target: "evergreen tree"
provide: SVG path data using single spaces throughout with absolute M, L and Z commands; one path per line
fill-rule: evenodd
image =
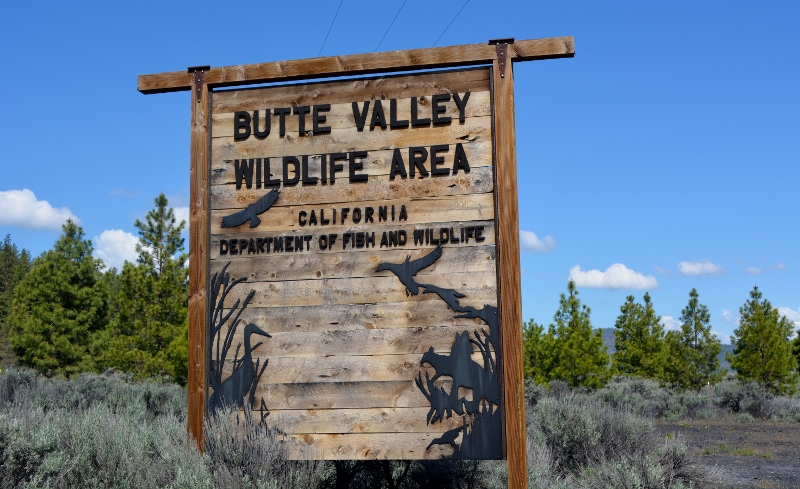
M 733 354 L 727 354 L 727 358 L 739 379 L 757 381 L 776 394 L 790 394 L 794 392 L 797 379 L 797 360 L 793 355 L 791 338 L 794 328 L 792 322 L 778 312 L 767 299 L 762 299 L 762 295 L 757 286 L 750 292 L 750 298 L 740 309 L 740 321 L 732 339 L 734 349 Z
M 663 380 L 677 387 L 698 390 L 710 382 L 715 383 L 722 379 L 724 373 L 719 368 L 718 354 L 721 350 L 721 341 L 711 333 L 710 316 L 707 306 L 699 303 L 697 289 L 691 289 L 688 306 L 683 309 L 679 320 L 682 324 L 680 331 L 668 331 L 665 338 L 666 348 L 666 359 L 664 365 Z
M 549 360 L 549 353 L 551 349 L 548 343 L 548 337 L 544 332 L 544 327 L 531 319 L 523 328 L 524 373 L 526 378 L 530 378 L 540 384 L 546 384 L 547 380 Z
M 11 343 L 22 364 L 33 368 L 47 375 L 69 375 L 92 369 L 93 363 L 88 348 L 97 332 L 105 327 L 107 319 L 107 291 L 100 280 L 102 261 L 93 258 L 91 241 L 84 239 L 83 229 L 70 220 L 62 228 L 63 232 L 52 250 L 46 252 L 34 261 L 30 270 L 15 288 L 13 306 L 10 318 L 10 335 Z
M 560 297 L 560 306 L 554 317 L 555 324 L 549 326 L 546 343 L 550 352 L 545 367 L 546 374 L 548 381 L 557 379 L 566 381 L 571 387 L 599 388 L 606 384 L 610 377 L 609 358 L 602 337 L 602 330 L 593 331 L 590 319 L 590 308 L 581 304 L 574 282 L 570 280 L 568 284 L 569 297 L 562 293 Z
M 615 323 L 615 345 L 616 351 L 612 357 L 613 370 L 621 375 L 634 376 L 657 379 L 661 377 L 662 370 L 664 343 L 664 331 L 659 319 L 654 310 L 649 293 L 644 294 L 644 304 L 637 303 L 632 295 L 628 296 L 625 303 L 619 308 L 621 312 Z
M 111 367 L 132 373 L 138 379 L 152 377 L 169 376 L 182 385 L 186 382 L 188 365 L 188 288 L 187 269 L 184 265 L 187 256 L 183 253 L 184 241 L 180 234 L 186 222 L 177 225 L 173 209 L 169 206 L 167 198 L 162 194 L 155 199 L 155 208 L 149 211 L 144 222 L 137 220 L 135 225 L 139 231 L 140 238 L 136 248 L 139 255 L 136 264 L 126 262 L 119 277 L 107 279 L 117 291 L 113 319 L 108 329 L 94 348 L 104 367 Z
M 8 317 L 11 311 L 14 289 L 30 268 L 30 254 L 24 249 L 20 252 L 16 245 L 12 243 L 10 235 L 7 234 L 0 249 L 0 367 L 6 367 L 16 365 L 17 361 L 10 344 L 9 335 L 9 326 Z
M 799 329 L 793 341 L 793 354 L 798 365 L 798 369 L 797 370 L 800 375 L 800 331 Z

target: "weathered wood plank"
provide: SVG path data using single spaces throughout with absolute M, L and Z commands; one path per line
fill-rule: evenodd
M 473 331 L 486 326 L 476 322 L 467 326 L 456 326 L 346 330 L 333 329 L 328 331 L 314 332 L 271 332 L 272 322 L 256 323 L 264 331 L 271 334 L 271 338 L 253 337 L 251 343 L 257 339 L 263 344 L 253 352 L 259 357 L 268 359 L 272 362 L 279 357 L 308 357 L 349 356 L 413 355 L 418 366 L 422 354 L 432 347 L 436 353 L 448 353 L 455 340 L 455 335 L 466 332 L 474 339 Z M 237 345 L 243 341 L 243 328 L 246 323 L 242 323 L 233 338 L 232 344 Z M 226 360 L 234 359 L 235 347 L 229 351 Z M 268 371 L 273 371 L 276 365 L 271 362 Z M 479 352 L 478 347 L 473 344 L 473 351 Z M 270 377 L 270 382 L 279 383 L 274 378 Z M 326 380 L 317 379 L 313 382 L 321 382 Z
M 245 89 L 216 92 L 212 108 L 215 113 L 235 112 L 241 110 L 252 110 L 257 107 L 292 107 L 305 105 L 350 103 L 354 101 L 361 101 L 394 98 L 407 98 L 425 93 L 455 93 L 476 92 L 489 90 L 489 68 L 473 68 L 468 69 L 409 75 L 395 75 L 309 83 Z M 358 93 L 359 100 L 353 100 L 353 93 Z
M 256 291 L 251 303 L 251 307 L 351 304 L 358 304 L 388 302 L 398 302 L 406 299 L 406 288 L 390 271 L 383 271 L 384 276 L 378 276 L 371 278 L 350 278 L 247 283 L 240 286 L 240 292 L 243 296 L 250 290 Z M 495 272 L 453 274 L 430 281 L 437 287 L 454 289 L 465 295 L 464 303 L 480 304 L 496 302 L 496 277 Z M 435 293 L 421 293 L 413 297 L 413 301 L 441 300 Z M 226 299 L 224 306 L 230 308 L 239 294 L 231 294 Z
M 381 408 L 330 410 L 315 409 L 297 410 L 271 410 L 268 422 L 284 432 L 295 434 L 389 433 L 405 432 L 410 433 L 441 433 L 450 429 L 461 427 L 463 423 L 461 416 L 455 415 L 432 424 L 427 423 L 428 408 Z
M 322 126 L 329 127 L 334 135 L 341 131 L 356 131 L 356 123 L 351 102 L 359 102 L 359 111 L 365 107 L 363 101 L 353 99 L 343 103 L 331 104 L 330 110 L 322 112 L 326 119 Z M 486 90 L 471 92 L 465 106 L 465 118 L 491 116 L 491 97 L 487 85 Z M 211 133 L 213 138 L 234 138 L 234 112 L 216 112 L 212 114 Z M 440 92 L 420 91 L 413 95 L 417 98 L 418 118 L 432 118 L 432 105 L 431 96 Z M 397 120 L 411 121 L 411 98 L 398 98 L 393 92 L 392 94 L 396 102 Z M 251 114 L 255 110 L 259 111 L 259 130 L 266 130 L 265 111 L 279 107 L 272 102 L 268 104 L 263 103 L 242 108 Z M 453 98 L 448 102 L 441 101 L 437 106 L 446 108 L 440 116 L 453 118 L 451 124 L 459 124 L 460 111 Z M 295 138 L 298 137 L 298 115 L 286 116 L 285 133 Z M 280 118 L 273 114 L 270 118 L 270 131 L 268 139 L 279 139 Z M 381 99 L 381 105 L 385 112 L 386 124 L 390 123 L 390 101 Z M 310 131 L 313 127 L 313 119 L 309 113 L 305 118 L 304 128 Z M 375 126 L 374 132 L 394 131 L 390 128 L 382 130 L 379 124 Z M 371 101 L 368 114 L 372 114 L 376 101 Z M 369 118 L 363 131 L 371 131 Z M 410 126 L 405 130 L 411 130 Z
M 506 244 L 498 252 L 499 269 L 498 285 L 501 297 L 500 317 L 501 321 L 500 347 L 502 368 L 504 433 L 504 457 L 508 459 L 509 487 L 527 487 L 526 445 L 525 440 L 526 433 L 524 395 L 521 300 L 520 283 L 519 230 L 517 188 L 513 66 L 500 66 L 497 60 L 493 64 L 492 80 L 495 115 L 495 129 L 497 204 L 497 241 Z
M 206 213 L 208 206 L 207 198 L 208 180 L 208 111 L 210 95 L 206 84 L 201 86 L 199 102 L 193 92 L 190 98 L 191 106 L 190 203 L 189 238 L 188 329 L 188 405 L 187 424 L 189 433 L 196 441 L 199 449 L 203 451 L 203 430 L 205 411 L 206 364 L 205 360 L 206 304 L 206 274 L 208 231 Z
M 317 255 L 301 255 L 293 256 L 289 259 L 281 255 L 258 255 L 254 257 L 235 257 L 231 259 L 226 271 L 233 277 L 247 277 L 248 283 L 333 278 L 375 277 L 377 268 L 380 263 L 402 263 L 408 255 L 413 259 L 423 256 L 434 248 L 431 246 L 426 250 L 419 251 L 394 248 L 390 249 L 364 251 L 360 253 L 345 252 L 329 253 Z M 435 263 L 417 273 L 418 282 L 422 277 L 441 274 L 486 272 L 495 271 L 495 246 L 466 246 L 449 248 Z M 210 273 L 220 271 L 225 265 L 220 259 L 211 266 Z
M 393 459 L 420 460 L 424 459 L 431 460 L 440 459 L 452 455 L 454 449 L 449 445 L 433 445 L 430 449 L 425 449 L 434 439 L 440 437 L 441 433 L 358 433 L 348 434 L 308 434 L 290 435 L 290 439 L 294 442 L 287 444 L 290 459 L 301 459 L 307 456 L 309 444 L 315 460 L 332 460 L 343 459 L 358 460 Z M 457 440 L 460 444 L 460 434 Z
M 414 243 L 414 230 L 421 230 L 432 229 L 439 233 L 443 228 L 452 230 L 460 237 L 461 230 L 470 227 L 483 227 L 481 235 L 484 241 L 478 242 L 474 239 L 470 239 L 465 242 L 453 243 L 449 242 L 444 244 L 443 248 L 450 250 L 461 247 L 486 246 L 495 244 L 495 238 L 494 221 L 485 221 L 476 221 L 429 222 L 416 224 L 394 223 L 367 224 L 344 226 L 330 226 L 299 228 L 292 231 L 295 235 L 310 234 L 314 236 L 309 246 L 312 252 L 318 254 L 337 253 L 343 251 L 341 236 L 345 233 L 374 232 L 376 237 L 376 244 L 375 248 L 354 249 L 350 247 L 346 248 L 348 253 L 357 253 L 375 251 L 387 251 L 391 248 L 380 248 L 380 240 L 384 232 L 405 230 L 408 238 L 406 245 L 399 248 L 411 253 L 415 250 L 424 249 L 430 249 L 436 243 Z M 285 231 L 252 233 L 245 225 L 243 232 L 235 232 L 211 236 L 210 254 L 212 262 L 215 271 L 221 268 L 229 260 L 242 258 L 251 259 L 260 256 L 254 252 L 236 256 L 220 254 L 220 240 L 235 240 L 284 236 Z M 321 234 L 339 234 L 334 247 L 321 250 L 319 246 L 318 239 Z M 308 251 L 289 253 L 299 255 Z M 278 253 L 279 257 L 288 253 Z M 221 260 L 223 264 L 214 264 Z
M 264 83 L 335 76 L 367 74 L 371 73 L 441 68 L 491 63 L 497 56 L 494 46 L 486 44 L 467 45 L 329 57 L 289 61 L 283 61 L 213 68 L 205 74 L 206 82 L 214 87 Z M 512 61 L 523 61 L 574 56 L 574 42 L 572 36 L 518 41 L 509 46 L 508 58 Z M 139 75 L 138 90 L 145 94 L 187 90 L 191 87 L 191 74 L 181 71 L 149 75 Z
M 493 157 L 491 141 L 481 140 L 461 142 L 471 170 L 481 167 L 491 167 L 493 163 Z M 368 152 L 368 157 L 363 162 L 364 167 L 360 174 L 371 176 L 389 176 L 393 155 L 393 150 L 377 150 Z M 235 184 L 235 161 L 218 158 L 212 160 L 211 165 L 212 174 L 211 179 L 213 185 L 228 184 Z M 282 174 L 281 160 L 268 154 L 260 154 L 252 157 L 265 158 L 275 158 L 270 165 L 270 178 L 279 178 Z M 309 155 L 308 170 L 308 176 L 320 176 L 321 155 L 316 155 Z M 448 152 L 439 154 L 445 159 L 442 168 L 452 168 L 455 152 L 454 147 Z M 307 187 L 299 185 L 294 187 L 283 187 L 283 189 L 310 188 L 316 191 L 323 187 L 315 185 Z M 400 148 L 401 152 L 406 160 L 408 155 L 408 148 Z M 241 184 L 242 189 L 246 189 L 246 182 Z M 400 176 L 396 176 L 397 181 L 403 180 Z M 429 162 L 425 168 L 430 169 Z M 347 182 L 345 177 L 341 182 Z M 299 158 L 304 155 L 295 155 Z M 465 173 L 459 172 L 459 176 Z M 343 178 L 340 174 L 338 178 Z
M 431 378 L 436 374 L 432 367 L 419 365 L 422 354 L 361 356 L 293 357 L 268 357 L 254 354 L 253 360 L 261 358 L 261 365 L 268 361 L 262 378 L 274 384 L 322 383 L 327 382 L 401 381 L 413 379 L 421 372 L 424 380 L 426 371 Z M 232 362 L 228 360 L 223 367 L 223 378 L 230 376 L 232 369 Z M 474 353 L 473 359 L 482 366 L 483 360 L 479 353 Z M 231 360 L 234 355 L 230 352 Z
M 429 326 L 451 326 L 471 331 L 482 324 L 476 319 L 455 318 L 456 314 L 440 301 L 419 301 L 415 300 L 392 303 L 372 304 L 353 304 L 329 305 L 325 307 L 325 317 L 320 317 L 320 310 L 315 306 L 257 307 L 248 307 L 239 318 L 245 323 L 254 323 L 262 326 L 266 332 L 327 331 L 335 329 L 339 331 L 384 329 L 391 328 L 417 328 Z M 462 300 L 462 304 L 482 307 L 482 304 L 469 300 Z
M 308 384 L 282 384 L 260 383 L 257 387 L 255 395 L 256 403 L 263 397 L 266 405 L 270 410 L 299 409 L 348 409 L 352 408 L 363 409 L 367 408 L 418 407 L 430 408 L 430 404 L 412 380 L 406 381 L 376 382 L 327 382 Z
M 282 205 L 355 203 L 361 200 L 396 200 L 408 198 L 442 197 L 486 193 L 493 192 L 494 181 L 492 167 L 472 168 L 471 173 L 420 179 L 402 179 L 398 176 L 394 181 L 385 176 L 371 176 L 368 181 L 356 185 L 324 186 L 304 186 L 282 187 L 278 201 L 272 207 L 276 208 Z M 261 199 L 270 189 L 248 189 L 244 186 L 238 191 L 234 185 L 212 185 L 211 190 L 213 209 L 241 209 Z
M 399 217 L 400 206 L 405 206 L 408 218 L 404 223 L 409 225 L 436 222 L 473 221 L 490 220 L 494 218 L 494 199 L 492 194 L 475 194 L 423 199 L 374 200 L 361 200 L 358 205 L 347 205 L 351 209 L 359 206 L 362 210 L 369 206 L 375 209 L 375 215 L 379 206 L 395 207 Z M 309 205 L 296 205 L 281 207 L 275 206 L 260 216 L 261 224 L 253 229 L 246 223 L 234 228 L 221 228 L 222 218 L 230 214 L 230 210 L 211 210 L 211 235 L 219 235 L 233 231 L 237 233 L 255 235 L 270 231 L 290 231 L 297 230 L 302 233 L 332 232 L 332 226 L 299 226 L 299 212 L 304 211 L 309 212 L 314 208 Z M 340 225 L 353 224 L 351 212 L 347 216 L 342 224 L 342 214 L 339 208 L 336 222 Z M 377 215 L 374 221 L 378 224 Z
M 471 141 L 491 140 L 491 116 L 467 118 L 464 124 L 455 124 L 424 128 L 413 128 L 405 130 L 370 131 L 366 128 L 362 133 L 352 130 L 314 136 L 299 137 L 288 134 L 284 138 L 273 140 L 269 138 L 262 140 L 254 138 L 236 142 L 231 138 L 211 138 L 212 161 L 228 160 L 255 157 L 274 157 L 324 154 L 337 152 L 368 151 L 438 145 L 450 145 L 450 151 L 454 151 L 455 144 Z M 346 173 L 342 173 L 338 178 L 346 178 Z

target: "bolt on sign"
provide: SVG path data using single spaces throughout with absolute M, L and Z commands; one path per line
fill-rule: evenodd
M 192 90 L 192 203 L 190 229 L 190 432 L 202 441 L 202 419 L 225 407 L 244 410 L 281 433 L 292 458 L 339 459 L 509 459 L 510 478 L 524 477 L 524 425 L 518 232 L 512 62 L 573 56 L 571 37 L 522 41 L 503 39 L 483 44 L 219 68 L 195 67 L 183 72 L 139 76 L 139 89 L 144 93 Z M 291 81 L 296 83 L 249 88 L 243 85 Z M 311 80 L 351 75 L 351 79 Z

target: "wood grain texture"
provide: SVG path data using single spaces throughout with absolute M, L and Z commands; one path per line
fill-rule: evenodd
M 259 255 L 255 257 L 232 258 L 227 268 L 232 277 L 247 277 L 248 283 L 294 280 L 308 280 L 328 278 L 347 278 L 385 276 L 386 272 L 380 273 L 375 272 L 380 263 L 400 263 L 408 257 L 416 259 L 433 250 L 431 246 L 420 251 L 399 248 L 379 250 L 370 250 L 357 253 L 349 252 L 334 252 L 323 254 L 292 256 L 288 259 L 280 255 Z M 495 270 L 495 250 L 493 246 L 464 246 L 452 248 L 433 264 L 417 273 L 418 282 L 423 281 L 422 277 L 459 273 L 491 272 Z M 214 263 L 211 268 L 212 274 L 221 269 L 224 264 Z
M 407 299 L 405 286 L 390 271 L 384 271 L 382 276 L 367 278 L 339 278 L 329 279 L 247 283 L 241 290 L 255 290 L 255 295 L 250 303 L 250 307 L 325 305 L 397 302 Z M 496 300 L 496 279 L 494 272 L 462 273 L 439 277 L 431 281 L 434 286 L 455 289 L 464 294 L 471 303 L 484 304 L 493 304 Z M 434 300 L 439 301 L 442 309 L 446 311 L 446 307 L 435 293 L 421 293 L 412 299 L 416 302 Z M 225 307 L 231 307 L 237 297 L 232 294 L 226 298 Z
M 363 108 L 363 101 L 349 100 L 344 103 L 331 104 L 329 111 L 324 112 L 326 120 L 323 126 L 330 127 L 333 134 L 357 129 L 351 102 L 359 102 L 359 109 Z M 465 114 L 467 118 L 491 116 L 491 97 L 487 86 L 485 91 L 471 92 L 465 107 Z M 212 132 L 215 137 L 234 137 L 234 112 L 221 113 L 217 112 L 212 115 Z M 418 98 L 418 118 L 431 118 L 432 106 L 430 96 L 436 94 L 421 90 L 413 95 Z M 411 117 L 411 98 L 397 98 L 396 94 L 391 94 L 396 99 L 397 119 L 409 121 Z M 250 105 L 247 110 L 251 115 L 254 110 L 258 110 L 260 119 L 259 130 L 265 130 L 265 111 L 279 106 L 272 102 L 268 104 Z M 456 119 L 453 123 L 458 124 L 460 113 L 455 101 L 452 99 L 446 102 L 440 102 L 438 105 L 447 109 L 440 115 Z M 286 116 L 286 133 L 295 138 L 298 134 L 298 116 Z M 279 140 L 279 117 L 274 115 L 270 117 L 270 135 L 264 139 Z M 390 100 L 382 100 L 381 105 L 386 114 L 386 122 L 389 123 Z M 308 114 L 305 118 L 305 126 L 307 130 L 312 130 L 312 117 Z M 387 132 L 411 129 L 383 129 L 377 124 L 374 132 Z M 372 101 L 369 106 L 370 114 L 376 102 Z M 370 131 L 368 121 L 364 131 Z
M 344 356 L 340 355 L 312 357 L 305 356 L 297 357 L 262 357 L 262 363 L 268 358 L 268 367 L 262 379 L 274 384 L 289 384 L 357 382 L 370 381 L 403 381 L 415 378 L 420 371 L 425 379 L 425 371 L 432 377 L 436 371 L 428 367 L 420 366 L 420 353 L 402 355 Z M 223 376 L 230 375 L 232 362 L 228 361 L 223 368 Z M 480 354 L 476 352 L 473 359 L 480 360 Z M 266 338 L 265 343 L 270 341 Z
M 404 301 L 400 302 L 376 304 L 339 304 L 326 306 L 324 318 L 320 314 L 317 306 L 251 307 L 245 310 L 241 316 L 242 322 L 264 325 L 264 330 L 270 333 L 285 332 L 330 331 L 334 329 L 339 331 L 407 328 L 420 328 L 430 326 L 451 326 L 471 330 L 475 329 L 479 323 L 474 319 L 455 318 L 456 314 L 449 310 L 443 310 L 443 305 L 435 301 Z M 477 307 L 484 305 L 470 300 L 463 303 Z
M 230 138 L 212 138 L 212 156 L 214 161 L 239 158 L 313 155 L 364 150 L 373 151 L 400 148 L 408 148 L 412 146 L 451 145 L 452 152 L 455 144 L 480 140 L 491 140 L 491 118 L 487 116 L 466 119 L 464 124 L 455 123 L 433 127 L 391 131 L 370 131 L 366 129 L 362 132 L 351 130 L 322 135 L 300 137 L 287 134 L 285 138 L 259 140 L 252 137 L 236 143 Z M 346 174 L 339 174 L 340 179 Z
M 379 382 L 375 381 L 357 382 L 330 382 L 295 384 L 272 384 L 267 381 L 256 386 L 256 399 L 263 397 L 269 410 L 299 409 L 354 409 L 407 407 L 430 408 L 430 404 L 412 380 Z
M 398 176 L 395 180 L 391 180 L 385 175 L 369 177 L 368 181 L 353 185 L 348 184 L 327 186 L 316 185 L 284 187 L 280 189 L 280 196 L 273 208 L 283 207 L 286 203 L 311 205 L 318 204 L 336 204 L 355 203 L 361 200 L 397 200 L 409 198 L 442 197 L 486 193 L 493 192 L 494 178 L 491 166 L 485 166 L 471 169 L 469 174 L 460 171 L 457 175 L 441 176 L 435 178 L 413 179 L 402 179 Z M 257 201 L 269 192 L 269 188 L 256 189 L 255 185 L 250 190 L 243 186 L 238 191 L 234 185 L 212 185 L 211 190 L 212 209 L 240 209 Z
M 332 329 L 324 331 L 282 332 L 273 332 L 271 327 L 273 321 L 262 323 L 261 329 L 271 334 L 271 338 L 258 338 L 263 344 L 254 351 L 259 357 L 272 360 L 281 357 L 307 357 L 358 356 L 415 355 L 413 362 L 418 366 L 422 354 L 431 348 L 440 353 L 449 352 L 454 341 L 455 335 L 467 331 L 472 338 L 472 331 L 480 325 L 476 323 L 459 326 L 433 326 L 406 328 L 340 330 L 334 325 Z M 241 327 L 234 336 L 234 345 L 243 340 Z M 232 359 L 235 351 L 228 351 L 228 359 Z M 280 383 L 271 376 L 270 381 L 274 383 Z M 477 352 L 479 348 L 473 344 L 473 351 Z M 318 379 L 312 381 L 321 382 L 325 380 Z
M 499 63 L 494 61 L 492 81 L 495 116 L 496 185 L 497 207 L 497 241 L 505 244 L 498 252 L 501 327 L 500 346 L 504 392 L 505 456 L 508 461 L 509 487 L 527 488 L 523 362 L 522 343 L 522 325 L 520 279 L 519 232 L 517 185 L 513 70 L 510 64 L 506 66 L 502 77 Z
M 449 250 L 461 247 L 484 246 L 495 245 L 494 221 L 444 221 L 440 222 L 426 222 L 418 224 L 407 224 L 403 222 L 391 224 L 368 224 L 345 226 L 318 226 L 296 229 L 289 233 L 285 231 L 249 233 L 239 232 L 215 235 L 211 237 L 211 245 L 210 254 L 213 267 L 215 262 L 220 261 L 224 263 L 214 270 L 220 269 L 228 261 L 234 259 L 250 259 L 262 256 L 254 253 L 234 256 L 220 254 L 220 240 L 260 238 L 265 239 L 269 237 L 293 235 L 309 235 L 313 236 L 309 247 L 314 246 L 316 256 L 343 251 L 341 237 L 345 233 L 366 232 L 375 233 L 375 248 L 347 249 L 348 253 L 362 253 L 372 251 L 389 250 L 385 248 L 380 248 L 380 240 L 384 232 L 391 232 L 404 230 L 408 236 L 408 243 L 398 249 L 407 250 L 410 255 L 416 250 L 429 249 L 436 244 L 428 243 L 414 244 L 414 230 L 422 230 L 424 237 L 425 229 L 431 229 L 439 231 L 443 228 L 452 230 L 460 235 L 462 229 L 469 227 L 483 227 L 483 241 L 478 242 L 471 238 L 469 242 L 455 243 L 446 243 L 442 247 Z M 319 250 L 319 239 L 322 234 L 339 234 L 333 248 Z M 285 252 L 275 254 L 280 256 L 293 255 L 296 260 L 302 259 L 301 255 L 308 252 Z M 246 227 L 241 231 L 250 231 Z
M 370 207 L 376 209 L 380 206 L 386 206 L 390 209 L 394 205 L 399 217 L 400 206 L 405 206 L 409 218 L 404 221 L 394 221 L 409 225 L 433 222 L 462 221 L 477 221 L 494 219 L 494 199 L 492 194 L 475 194 L 438 197 L 423 199 L 371 200 L 361 200 L 355 205 L 349 205 L 350 209 L 357 206 L 361 208 Z M 211 210 L 211 234 L 216 235 L 231 232 L 253 235 L 263 233 L 267 228 L 271 231 L 297 231 L 304 234 L 314 232 L 314 226 L 300 226 L 299 221 L 299 212 L 304 211 L 310 212 L 313 208 L 309 205 L 305 206 L 295 205 L 291 206 L 274 206 L 262 218 L 263 225 L 251 229 L 247 223 L 233 228 L 221 228 L 222 218 L 230 213 L 230 210 Z M 344 225 L 352 224 L 352 212 L 344 221 Z M 341 208 L 338 213 L 337 224 L 342 225 Z M 325 233 L 335 226 L 315 227 L 319 229 L 328 228 Z
M 206 326 L 205 316 L 206 312 L 207 254 L 208 230 L 207 226 L 208 156 L 208 123 L 209 91 L 207 85 L 202 85 L 200 102 L 196 100 L 195 94 L 191 92 L 191 115 L 190 197 L 189 242 L 189 279 L 188 290 L 189 294 L 188 309 L 189 332 L 188 345 L 188 411 L 187 420 L 189 433 L 196 440 L 199 450 L 203 450 L 203 427 L 205 412 L 206 364 L 205 336 Z
M 492 152 L 491 141 L 485 140 L 465 141 L 461 143 L 472 170 L 478 167 L 492 167 Z M 379 150 L 369 150 L 368 157 L 363 162 L 364 168 L 361 173 L 370 176 L 381 176 L 387 179 L 390 173 L 393 154 L 393 150 Z M 235 157 L 232 159 L 217 157 L 211 160 L 212 185 L 235 184 Z M 316 155 L 309 155 L 308 172 L 311 176 L 320 175 L 321 153 Z M 253 157 L 266 158 L 264 157 L 275 158 L 275 163 L 271 163 L 271 174 L 272 178 L 278 178 L 282 173 L 280 158 L 264 153 Z M 452 168 L 455 151 L 453 147 L 449 152 L 440 154 L 444 159 L 443 168 Z M 315 191 L 328 186 L 316 185 L 306 187 L 299 184 L 293 187 L 283 187 L 283 189 L 290 190 L 309 188 Z M 405 160 L 408 154 L 408 148 L 400 148 Z M 346 183 L 348 179 L 339 177 L 339 183 Z M 396 176 L 396 182 L 405 181 L 400 176 Z M 459 175 L 464 175 L 464 171 L 459 171 Z M 246 189 L 244 183 L 241 188 Z M 438 177 L 432 179 L 437 181 Z M 429 163 L 426 168 L 430 167 Z
M 285 432 L 299 434 L 386 433 L 440 433 L 446 430 L 460 427 L 463 422 L 460 416 L 456 415 L 433 424 L 427 424 L 426 419 L 429 409 L 425 407 L 418 408 L 383 408 L 328 410 L 305 409 L 301 410 L 271 410 L 269 417 L 274 426 Z
M 263 63 L 213 68 L 205 74 L 206 83 L 214 87 L 242 85 L 359 74 L 441 68 L 491 63 L 496 57 L 495 46 L 486 44 L 467 45 L 329 57 Z M 524 61 L 574 56 L 574 42 L 572 36 L 518 41 L 509 46 L 508 58 L 512 61 Z M 192 77 L 190 73 L 181 71 L 138 76 L 138 90 L 145 94 L 187 90 L 191 87 Z
M 457 93 L 485 91 L 489 90 L 489 68 L 474 68 L 473 69 L 415 74 L 412 79 L 405 75 L 383 76 L 336 81 L 329 81 L 269 87 L 269 91 L 258 88 L 224 91 L 215 94 L 212 108 L 215 113 L 229 113 L 241 110 L 253 110 L 258 107 L 292 107 L 305 105 L 350 103 L 354 101 L 353 94 L 357 93 L 360 101 L 394 98 L 406 98 L 426 93 Z
M 314 235 L 309 247 L 313 246 L 315 255 L 343 252 L 341 239 L 342 233 L 374 232 L 376 237 L 376 248 L 353 249 L 348 247 L 348 253 L 359 253 L 373 251 L 380 251 L 380 240 L 383 232 L 405 230 L 408 236 L 408 243 L 399 249 L 407 250 L 411 254 L 413 250 L 428 249 L 436 245 L 428 243 L 415 244 L 413 238 L 413 230 L 420 230 L 429 229 L 438 230 L 451 228 L 460 235 L 460 229 L 468 227 L 483 227 L 482 237 L 483 241 L 477 242 L 473 239 L 458 244 L 450 243 L 443 244 L 443 248 L 450 250 L 461 247 L 494 245 L 496 236 L 494 229 L 494 221 L 442 221 L 414 224 L 399 223 L 334 226 L 315 226 L 291 230 L 291 235 Z M 220 254 L 220 240 L 262 238 L 287 235 L 287 230 L 274 232 L 245 232 L 250 231 L 246 226 L 237 232 L 215 235 L 211 237 L 210 252 L 212 264 L 217 260 L 226 262 L 229 260 L 242 258 L 246 259 L 257 258 L 258 254 L 250 254 L 233 256 Z M 335 233 L 339 235 L 332 249 L 320 250 L 318 242 L 320 235 Z M 306 251 L 301 252 L 287 252 L 297 259 Z M 288 253 L 278 253 L 282 256 Z
M 332 460 L 340 459 L 363 460 L 405 459 L 410 460 L 435 460 L 452 455 L 454 449 L 448 445 L 434 445 L 429 449 L 425 449 L 431 441 L 441 435 L 437 433 L 353 433 L 349 434 L 305 434 L 293 435 L 289 437 L 295 443 L 288 443 L 289 459 L 302 459 L 310 446 L 315 459 Z

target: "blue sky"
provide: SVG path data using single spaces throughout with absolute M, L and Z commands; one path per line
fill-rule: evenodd
M 800 2 L 547 2 L 470 0 L 446 32 L 445 28 L 464 4 L 464 0 L 344 1 L 331 28 L 339 1 L 295 2 L 15 2 L 4 7 L 0 23 L 3 69 L 0 85 L 4 100 L 0 125 L 2 146 L 0 188 L 0 233 L 36 255 L 51 247 L 66 216 L 77 217 L 102 258 L 117 266 L 131 254 L 136 232 L 132 222 L 152 208 L 153 197 L 164 191 L 181 216 L 187 216 L 189 175 L 189 93 L 145 96 L 136 91 L 137 75 L 179 70 L 195 65 L 219 66 L 374 51 L 401 5 L 400 13 L 380 45 L 380 50 L 409 49 L 443 45 L 481 43 L 496 37 L 534 38 L 570 35 L 575 37 L 576 58 L 515 64 L 524 318 L 549 324 L 570 276 L 576 280 L 595 327 L 612 327 L 625 296 L 650 290 L 657 313 L 673 328 L 693 286 L 710 310 L 713 329 L 725 340 L 735 327 L 738 311 L 754 285 L 800 327 L 800 225 L 798 192 L 800 179 L 800 39 L 797 35 Z

